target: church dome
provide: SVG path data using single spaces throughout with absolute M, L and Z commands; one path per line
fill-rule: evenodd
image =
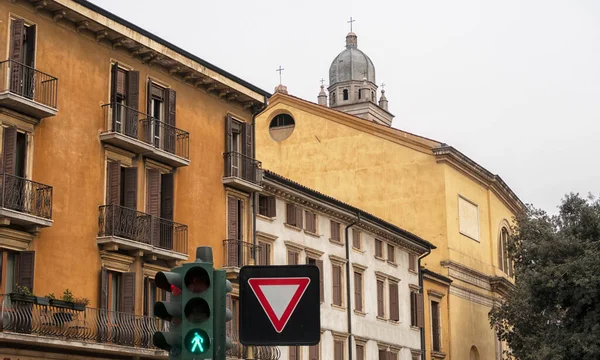
M 346 49 L 341 52 L 333 61 L 330 67 L 329 75 L 330 77 L 330 86 L 341 82 L 356 80 L 357 81 L 362 81 L 366 78 L 370 82 L 376 85 L 375 70 L 374 65 L 370 58 L 363 52 L 357 48 L 357 37 L 355 33 L 351 32 L 346 36 Z

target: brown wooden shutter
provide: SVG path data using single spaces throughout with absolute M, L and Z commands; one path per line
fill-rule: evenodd
M 135 282 L 136 272 L 128 272 L 122 274 L 121 278 L 120 299 L 119 305 L 120 305 L 119 311 L 132 314 L 135 313 Z
M 121 205 L 120 198 L 121 200 L 121 188 L 120 190 L 121 182 L 121 169 L 120 162 L 116 161 L 109 161 L 107 164 L 107 205 Z
M 395 248 L 393 245 L 389 244 L 387 246 L 387 253 L 388 261 L 393 262 L 395 262 Z
M 101 268 L 100 277 L 100 309 L 104 309 L 104 310 L 108 309 L 108 270 L 104 267 Z
M 364 346 L 362 345 L 356 345 L 356 360 L 365 360 L 364 357 Z
M 358 312 L 363 310 L 362 303 L 363 303 L 362 296 L 362 274 L 355 271 L 354 276 L 354 280 L 355 308 Z
M 146 211 L 151 215 L 156 217 L 160 217 L 160 193 L 161 187 L 160 183 L 161 177 L 159 170 L 155 169 L 147 169 L 147 200 Z
M 165 91 L 165 120 L 164 122 L 171 126 L 165 126 L 165 136 L 164 149 L 171 153 L 175 153 L 176 131 L 176 93 L 174 89 L 167 88 Z
M 174 173 L 161 174 L 161 217 L 169 220 L 173 220 L 174 214 Z
M 412 271 L 417 271 L 416 267 L 416 255 L 411 253 L 410 255 L 409 253 L 409 269 Z
M 342 301 L 341 296 L 341 267 L 337 265 L 333 265 L 332 268 L 332 278 L 333 282 L 332 286 L 333 304 L 340 306 L 341 306 Z
M 297 207 L 295 209 L 296 224 L 294 225 L 299 228 L 303 228 L 303 212 L 301 208 Z
M 309 360 L 319 360 L 319 347 L 318 345 L 314 345 L 309 347 Z
M 344 356 L 344 344 L 342 341 L 338 340 L 334 340 L 334 360 L 343 360 Z
M 383 257 L 383 244 L 381 240 L 376 239 L 375 242 L 375 256 L 380 258 Z
M 127 71 L 127 92 L 126 96 L 128 109 L 127 110 L 126 122 L 125 127 L 125 134 L 132 137 L 137 138 L 138 136 L 138 119 L 139 119 L 137 111 L 139 107 L 139 71 Z
M 297 253 L 292 251 L 288 251 L 288 265 L 297 265 L 298 263 L 298 255 Z
M 17 134 L 17 130 L 16 126 L 13 126 L 4 128 L 3 147 L 3 170 L 5 174 L 15 175 L 16 171 L 16 152 Z
M 306 224 L 304 225 L 306 225 L 305 229 L 310 232 L 313 232 L 314 234 L 313 225 L 314 219 L 311 212 L 307 210 L 304 212 L 305 214 L 306 221 L 305 219 Z
M 228 196 L 228 238 L 227 259 L 229 266 L 238 266 L 238 243 L 240 239 L 239 232 L 238 234 L 239 226 L 238 222 L 239 216 L 238 199 L 234 197 Z
M 18 268 L 17 285 L 27 287 L 33 293 L 34 279 L 35 251 L 19 251 Z
M 124 202 L 123 206 L 132 209 L 137 209 L 137 182 L 138 168 L 124 168 L 124 177 L 123 181 L 124 191 Z
M 353 247 L 359 249 L 360 249 L 360 231 L 356 229 L 353 229 Z
M 389 285 L 389 289 L 390 315 L 390 319 L 395 321 L 399 321 L 399 305 L 398 300 L 399 302 L 398 296 L 399 298 L 398 289 L 398 284 L 396 283 L 390 283 Z
M 340 230 L 339 223 L 335 221 L 331 220 L 330 222 L 331 234 L 331 239 L 337 241 L 341 240 L 340 239 Z
M 296 209 L 295 205 L 291 204 L 287 203 L 289 204 L 286 204 L 286 222 L 288 225 L 297 226 L 296 221 Z
M 118 110 L 116 103 L 117 99 L 118 87 L 118 74 L 119 70 L 118 63 L 113 63 L 111 66 L 111 75 L 110 79 L 111 83 L 110 86 L 110 97 L 111 107 L 113 108 L 112 119 L 113 123 L 112 129 L 114 132 L 116 128 L 115 123 Z
M 377 280 L 377 316 L 382 317 L 384 317 L 384 302 L 383 298 L 384 292 L 384 285 L 383 281 L 379 280 Z
M 266 203 L 267 209 L 267 216 L 270 217 L 276 217 L 276 197 L 274 196 L 270 196 L 266 198 L 267 205 Z
M 316 260 L 315 263 L 319 270 L 320 282 L 320 302 L 324 302 L 324 277 L 323 270 L 324 272 L 323 260 Z
M 242 140 L 243 144 L 242 148 L 243 154 L 250 158 L 253 158 L 253 144 L 252 129 L 252 125 L 248 123 L 244 123 L 242 128 L 243 132 L 242 134 L 243 136 Z
M 387 360 L 387 351 L 384 349 L 379 349 L 378 354 L 378 360 Z
M 263 248 L 264 254 L 264 265 L 270 265 L 271 253 L 271 244 L 269 243 L 264 243 L 264 250 Z
M 289 360 L 300 360 L 298 359 L 297 358 L 297 346 L 290 346 L 288 347 L 289 355 Z
M 422 293 L 416 293 L 417 316 L 417 327 L 421 327 L 420 328 L 424 327 L 424 298 Z
M 22 87 L 21 80 L 23 72 L 23 68 L 18 64 L 21 64 L 23 59 L 23 45 L 25 28 L 23 19 L 15 19 L 11 21 L 10 59 L 16 62 L 11 64 L 11 73 L 10 90 L 19 93 Z

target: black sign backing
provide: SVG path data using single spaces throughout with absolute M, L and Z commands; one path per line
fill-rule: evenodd
M 285 266 L 246 266 L 241 268 L 239 276 L 240 296 L 240 342 L 244 345 L 317 345 L 320 340 L 320 299 L 319 268 L 314 265 L 289 265 Z

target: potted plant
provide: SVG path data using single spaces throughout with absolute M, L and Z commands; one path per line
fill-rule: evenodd
M 9 294 L 10 300 L 14 302 L 29 303 L 35 303 L 36 299 L 36 297 L 27 286 L 20 286 L 18 285 L 15 292 Z
M 63 295 L 60 300 L 56 298 L 53 293 L 47 295 L 47 298 L 49 298 L 50 305 L 61 308 L 72 309 L 73 307 L 73 297 L 72 292 L 68 289 L 66 289 L 63 294 Z
M 73 300 L 74 306 L 73 304 L 73 309 L 77 311 L 84 311 L 87 305 L 89 305 L 90 301 L 88 298 L 79 297 L 75 297 Z

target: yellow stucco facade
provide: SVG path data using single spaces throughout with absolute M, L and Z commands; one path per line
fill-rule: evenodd
M 151 279 L 157 271 L 182 262 L 194 260 L 196 246 L 212 245 L 215 267 L 220 267 L 223 261 L 223 241 L 228 238 L 228 195 L 240 199 L 241 206 L 239 239 L 252 239 L 251 202 L 252 186 L 243 185 L 244 179 L 231 179 L 232 185 L 224 184 L 226 175 L 224 153 L 228 152 L 226 141 L 226 119 L 232 118 L 243 124 L 251 123 L 253 113 L 264 104 L 266 93 L 221 70 L 161 42 L 129 24 L 93 8 L 68 0 L 34 3 L 26 1 L 0 1 L 0 44 L 0 61 L 12 56 L 11 44 L 15 19 L 23 20 L 26 29 L 35 29 L 35 69 L 56 78 L 57 104 L 50 106 L 56 115 L 39 119 L 0 100 L 0 122 L 5 129 L 14 125 L 27 137 L 26 171 L 22 177 L 52 187 L 51 218 L 41 228 L 21 226 L 8 219 L 0 230 L 1 294 L 10 292 L 19 278 L 8 279 L 6 269 L 11 266 L 10 259 L 24 251 L 36 253 L 32 276 L 26 275 L 35 295 L 42 296 L 53 293 L 58 297 L 68 288 L 75 296 L 89 298 L 91 308 L 102 308 L 101 269 L 106 267 L 109 273 L 135 273 L 133 303 L 135 316 L 142 316 L 148 309 L 149 298 L 146 280 Z M 99 209 L 105 205 L 110 188 L 107 163 L 120 162 L 121 180 L 125 169 L 136 168 L 134 207 L 120 219 L 125 222 L 147 217 L 151 201 L 149 171 L 173 176 L 172 198 L 160 200 L 172 204 L 171 219 L 161 221 L 162 213 L 152 218 L 170 233 L 163 244 L 163 234 L 157 235 L 157 242 L 149 240 L 150 233 L 120 236 L 99 227 L 109 225 Z M 176 124 L 161 124 L 160 146 L 140 141 L 142 130 L 133 138 L 116 134 L 106 105 L 112 102 L 111 72 L 116 62 L 124 70 L 138 72 L 139 80 L 137 107 L 141 113 L 150 112 L 150 104 L 160 103 L 160 112 L 171 99 L 149 100 L 148 82 L 176 93 L 176 99 L 169 103 L 176 117 Z M 23 98 L 4 80 L 13 75 L 17 63 L 3 62 L 1 93 L 25 103 L 25 110 L 41 106 Z M 172 138 L 178 149 L 167 150 L 168 132 L 180 129 Z M 140 127 L 151 118 L 143 114 L 134 117 Z M 41 222 L 39 218 L 25 214 L 27 224 Z M 156 353 L 148 349 L 135 357 Z M 180 142 L 185 133 L 189 134 L 188 143 Z M 156 130 L 160 122 L 152 120 Z M 120 286 L 113 280 L 114 289 Z
M 495 359 L 498 345 L 486 315 L 493 304 L 512 280 L 499 268 L 498 259 L 499 239 L 501 228 L 512 221 L 512 217 L 523 205 L 498 176 L 492 174 L 456 150 L 441 143 L 356 117 L 282 93 L 276 93 L 270 100 L 268 108 L 256 117 L 257 156 L 266 168 L 340 200 L 370 212 L 431 242 L 438 248 L 423 259 L 421 265 L 436 276 L 424 276 L 424 299 L 427 359 L 468 359 L 474 345 L 481 359 Z M 284 140 L 275 140 L 270 130 L 271 120 L 278 114 L 290 114 L 294 121 L 293 132 Z M 441 310 L 441 348 L 432 352 L 431 338 L 430 307 L 432 300 L 438 302 Z

